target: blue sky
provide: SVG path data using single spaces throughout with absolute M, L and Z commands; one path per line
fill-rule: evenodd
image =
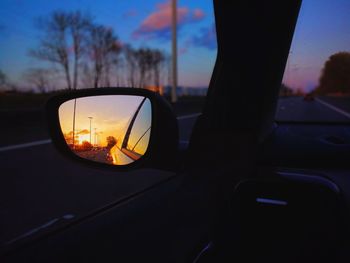
M 145 1 L 139 0 L 135 1 L 115 0 L 100 1 L 92 0 L 66 0 L 56 1 L 34 0 L 30 1 L 20 0 L 2 0 L 0 11 L 0 69 L 6 73 L 12 81 L 18 82 L 23 81 L 22 75 L 25 70 L 40 62 L 28 56 L 28 50 L 37 46 L 40 33 L 35 26 L 34 22 L 36 18 L 45 16 L 55 10 L 62 10 L 69 11 L 80 10 L 93 16 L 96 22 L 113 28 L 122 43 L 131 43 L 135 48 L 143 46 L 160 49 L 170 53 L 171 47 L 170 38 L 160 33 L 151 37 L 144 33 L 135 38 L 135 32 L 150 15 L 161 12 L 161 5 L 167 4 L 169 1 L 149 0 Z M 178 46 L 179 54 L 179 84 L 187 86 L 207 86 L 210 78 L 216 55 L 215 41 L 211 41 L 208 48 L 204 42 L 205 33 L 213 28 L 214 20 L 212 2 L 209 0 L 178 1 L 178 7 L 186 17 L 180 22 Z
M 0 8 L 0 69 L 6 73 L 12 81 L 19 83 L 23 80 L 22 75 L 25 70 L 40 63 L 36 60 L 28 56 L 28 50 L 37 46 L 40 33 L 34 26 L 34 20 L 38 17 L 43 17 L 55 10 L 62 10 L 69 11 L 80 10 L 93 16 L 96 22 L 113 28 L 122 43 L 129 43 L 136 47 L 145 46 L 159 48 L 170 53 L 170 47 L 169 31 L 167 27 L 160 28 L 167 11 L 168 0 L 106 0 L 102 1 L 90 0 L 62 0 L 58 1 L 36 0 L 2 0 Z M 292 46 L 290 58 L 287 65 L 284 82 L 296 89 L 310 90 L 316 86 L 324 63 L 329 56 L 339 51 L 350 51 L 350 0 L 304 0 Z M 207 86 L 211 75 L 216 56 L 216 47 L 213 26 L 214 21 L 212 0 L 178 0 L 179 22 L 179 84 L 186 86 Z
M 333 54 L 342 51 L 350 52 L 350 0 L 303 0 L 302 7 L 299 16 L 290 52 L 291 52 L 288 60 L 284 77 L 284 82 L 295 89 L 300 89 L 308 91 L 316 87 L 325 61 Z

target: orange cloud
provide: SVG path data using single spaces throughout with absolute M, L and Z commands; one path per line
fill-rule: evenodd
M 217 44 L 216 33 L 215 24 L 212 24 L 211 26 L 204 28 L 202 28 L 199 35 L 194 37 L 193 36 L 192 43 L 193 45 L 198 46 L 204 47 L 211 50 L 216 50 L 217 48 Z
M 77 134 L 81 135 L 90 134 L 90 132 L 86 129 L 83 130 L 76 133 Z
M 200 19 L 204 18 L 205 14 L 204 13 L 201 9 L 195 9 L 193 12 L 193 16 L 195 19 L 202 20 Z
M 156 11 L 152 13 L 144 19 L 138 29 L 133 32 L 132 36 L 137 39 L 137 38 L 142 37 L 151 38 L 155 37 L 164 38 L 170 38 L 171 21 L 172 14 L 172 10 L 171 1 L 166 2 L 157 4 Z M 191 10 L 187 7 L 177 7 L 177 14 L 178 26 L 181 26 L 185 24 L 190 23 L 197 22 L 203 19 L 205 15 L 201 9 L 197 9 Z

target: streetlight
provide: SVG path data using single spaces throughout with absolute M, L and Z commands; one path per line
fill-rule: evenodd
M 177 86 L 177 40 L 177 0 L 172 0 L 172 81 L 171 98 L 171 102 L 174 103 L 177 101 L 177 96 L 176 92 Z
M 91 122 L 93 118 L 94 117 L 88 117 L 90 121 L 90 145 L 91 143 Z
M 75 149 L 75 124 L 76 108 L 76 99 L 74 99 L 74 103 L 73 114 L 73 149 Z

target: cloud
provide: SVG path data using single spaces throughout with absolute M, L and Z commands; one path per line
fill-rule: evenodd
M 145 18 L 137 29 L 131 34 L 134 39 L 138 39 L 142 38 L 147 39 L 159 38 L 165 40 L 170 39 L 171 35 L 171 20 L 172 10 L 170 1 L 165 1 L 167 2 L 157 4 L 156 10 Z M 187 24 L 199 22 L 204 18 L 205 14 L 201 9 L 197 9 L 191 10 L 187 7 L 177 7 L 178 30 L 183 26 Z
M 192 46 L 192 40 L 190 39 L 186 40 L 179 48 L 178 53 L 179 55 L 183 55 L 187 53 L 188 49 Z
M 216 32 L 215 28 L 215 24 L 210 25 L 212 26 L 206 27 L 201 29 L 198 35 L 188 39 L 180 45 L 178 52 L 179 55 L 183 55 L 186 54 L 191 47 L 202 47 L 206 48 L 210 50 L 216 50 L 217 48 Z
M 202 20 L 200 19 L 204 18 L 205 14 L 204 13 L 201 9 L 195 9 L 193 12 L 193 16 L 195 19 Z
M 210 25 L 212 26 L 206 28 L 202 28 L 199 35 L 194 37 L 193 36 L 192 43 L 195 46 L 204 47 L 211 50 L 215 50 L 217 47 L 217 42 L 216 35 L 215 24 Z
M 90 132 L 86 129 L 79 131 L 75 134 L 83 135 L 90 134 Z

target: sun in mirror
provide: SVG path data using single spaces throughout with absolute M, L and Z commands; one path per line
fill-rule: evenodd
M 137 160 L 143 156 L 147 150 L 150 138 L 152 118 L 151 104 L 149 99 L 141 96 L 119 95 L 104 95 L 79 98 L 67 101 L 59 107 L 59 118 L 61 129 L 67 144 L 74 153 L 83 158 L 97 162 L 115 165 L 124 165 L 129 164 Z

